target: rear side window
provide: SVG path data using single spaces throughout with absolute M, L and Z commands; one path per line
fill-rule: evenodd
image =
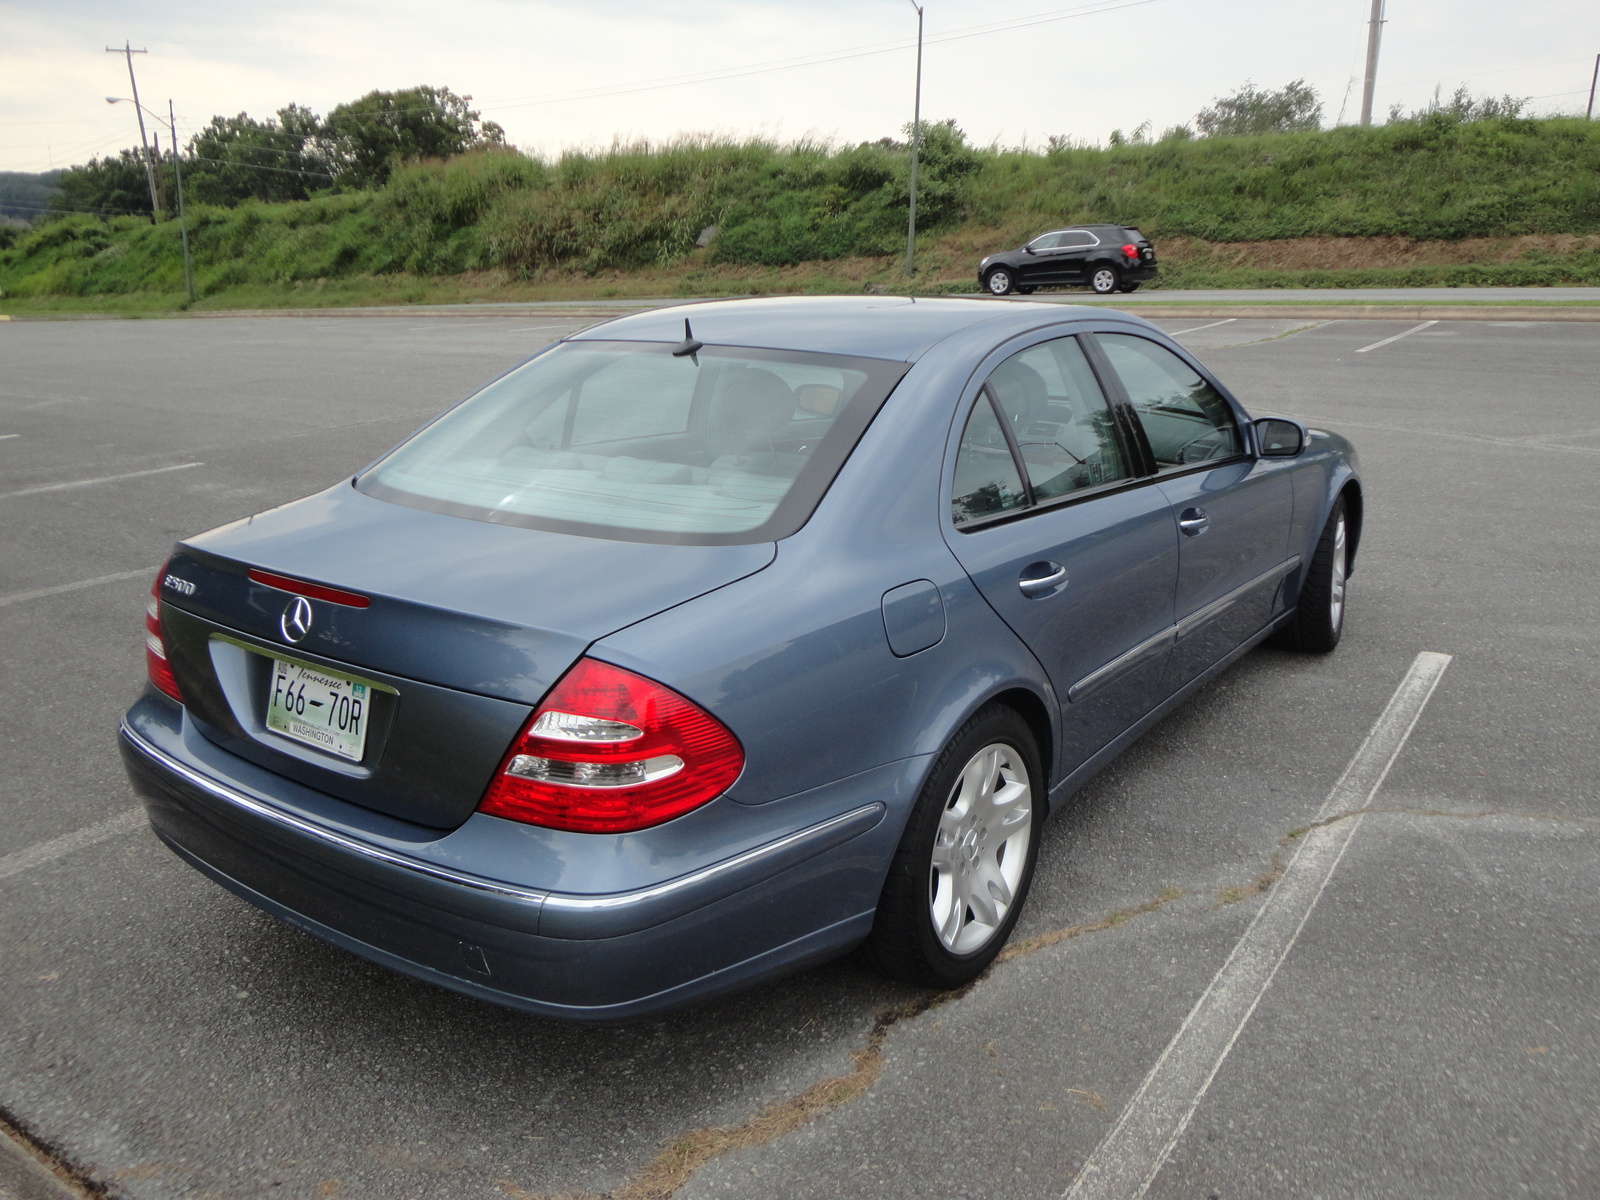
M 1099 244 L 1099 239 L 1090 232 L 1078 230 L 1080 231 L 1070 231 L 1062 235 L 1061 246 L 1065 248 L 1080 248 L 1093 246 Z
M 1164 469 L 1233 457 L 1242 452 L 1242 444 L 1233 410 L 1217 390 L 1177 355 L 1149 340 L 1135 335 L 1100 333 L 1095 336 L 1123 384 L 1158 465 Z
M 951 516 L 957 526 L 1130 477 L 1128 465 L 1116 433 L 1113 415 L 1076 337 L 1065 337 L 1036 345 L 1002 362 L 988 377 L 979 395 L 957 452 Z
M 1066 337 L 1037 345 L 1003 362 L 990 376 L 987 385 L 1013 432 L 1036 502 L 1128 477 L 1129 472 L 1115 434 L 1111 412 L 1076 337 Z
M 952 502 L 952 520 L 958 525 L 1026 506 L 1028 502 L 1027 493 L 999 419 L 986 394 L 981 393 L 967 423 L 957 454 Z
M 907 366 L 903 363 L 791 352 L 704 346 L 693 356 L 676 357 L 665 344 L 582 341 L 561 344 L 498 380 L 414 436 L 357 480 L 359 489 L 382 500 L 473 519 L 627 540 L 713 545 L 773 540 L 798 530 Z

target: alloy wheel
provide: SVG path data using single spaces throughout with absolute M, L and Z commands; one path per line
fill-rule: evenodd
M 1333 539 L 1330 588 L 1330 627 L 1336 631 L 1341 630 L 1345 598 L 1347 571 L 1346 538 L 1346 520 L 1341 512 L 1335 526 Z
M 962 771 L 945 804 L 932 850 L 929 883 L 929 911 L 932 925 L 946 951 L 966 956 L 982 949 L 996 936 L 1013 904 L 1025 871 L 1032 831 L 1031 781 L 1023 756 L 1006 743 L 991 743 L 974 754 Z

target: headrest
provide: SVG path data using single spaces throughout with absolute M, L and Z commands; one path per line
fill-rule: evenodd
M 1014 358 L 1004 363 L 992 373 L 988 381 L 1003 409 L 1014 422 L 1025 422 L 1048 405 L 1048 389 L 1044 379 L 1034 368 Z
M 784 428 L 794 418 L 795 396 L 791 388 L 773 372 L 760 368 L 747 367 L 735 373 L 724 390 L 717 406 L 719 422 L 736 436 L 745 435 L 764 436 Z

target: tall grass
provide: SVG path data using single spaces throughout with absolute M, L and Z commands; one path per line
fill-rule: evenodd
M 905 147 L 888 141 L 851 147 L 703 139 L 613 147 L 543 162 L 503 149 L 399 168 L 384 189 L 286 203 L 190 208 L 191 240 L 201 294 L 365 276 L 446 276 L 495 268 L 516 276 L 660 268 L 693 258 L 700 266 L 786 268 L 794 264 L 893 254 L 904 244 L 908 158 Z M 1574 119 L 1458 121 L 1440 114 L 1386 127 L 1038 152 L 969 146 L 951 122 L 927 127 L 919 173 L 919 230 L 1009 245 L 1045 227 L 1109 220 L 1137 226 L 1156 239 L 1181 235 L 1219 242 L 1315 237 L 1398 236 L 1421 240 L 1600 231 L 1600 124 Z M 181 290 L 177 224 L 69 215 L 0 243 L 0 289 L 12 297 L 111 295 Z M 1571 281 L 1573 268 L 1587 279 L 1595 266 L 1554 260 L 1525 261 L 1513 269 L 1417 268 L 1414 276 L 1442 282 Z M 1239 282 L 1263 283 L 1263 273 L 1237 268 Z M 704 251 L 695 245 L 709 226 L 719 231 Z M 1189 283 L 1180 269 L 1167 282 Z M 1322 281 L 1337 287 L 1346 271 Z

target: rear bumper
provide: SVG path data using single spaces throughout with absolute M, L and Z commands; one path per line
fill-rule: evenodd
M 866 936 L 899 823 L 883 820 L 903 794 L 914 794 L 917 760 L 866 773 L 828 788 L 834 812 L 819 820 L 815 804 L 801 805 L 804 824 L 685 874 L 621 891 L 585 894 L 488 877 L 472 870 L 471 846 L 509 823 L 477 816 L 456 832 L 409 830 L 420 839 L 406 845 L 399 823 L 375 817 L 376 834 L 339 819 L 342 803 L 321 797 L 320 812 L 302 802 L 297 786 L 216 750 L 185 724 L 177 707 L 149 697 L 125 717 L 118 739 L 129 778 L 144 801 L 155 833 L 185 860 L 239 896 L 312 934 L 383 965 L 459 992 L 549 1016 L 583 1020 L 625 1019 L 675 1009 L 839 954 Z

